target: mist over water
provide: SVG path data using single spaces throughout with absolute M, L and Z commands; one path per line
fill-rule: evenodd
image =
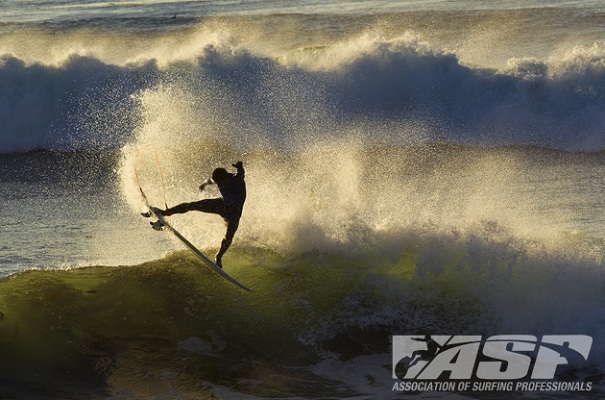
M 537 179 L 528 168 L 523 152 L 489 151 L 482 155 L 469 151 L 456 152 L 456 146 L 500 147 L 505 146 L 547 147 L 569 151 L 601 149 L 602 96 L 594 83 L 603 78 L 588 50 L 556 64 L 521 59 L 502 72 L 463 66 L 454 54 L 436 51 L 411 34 L 393 40 L 364 35 L 324 48 L 303 49 L 277 59 L 261 55 L 231 41 L 208 44 L 196 60 L 166 69 L 161 82 L 138 93 L 134 103 L 139 122 L 124 152 L 124 190 L 133 205 L 140 203 L 131 172 L 133 163 L 141 162 L 140 149 L 150 145 L 160 154 L 172 204 L 197 198 L 196 187 L 214 167 L 245 159 L 251 186 L 259 193 L 248 201 L 246 212 L 259 232 L 251 232 L 251 237 L 277 237 L 294 219 L 321 226 L 318 242 L 347 236 L 339 228 L 354 220 L 372 228 L 432 223 L 457 226 L 493 219 L 525 233 L 546 223 L 526 224 L 535 212 L 530 186 Z M 157 174 L 159 166 L 146 147 L 149 174 Z M 267 198 L 277 206 L 266 208 Z M 508 191 L 519 184 L 512 197 Z

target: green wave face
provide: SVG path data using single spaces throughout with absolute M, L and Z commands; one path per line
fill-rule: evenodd
M 512 248 L 509 244 L 484 241 L 478 236 L 463 238 L 455 236 L 429 237 L 416 234 L 416 239 L 346 254 L 313 252 L 297 255 L 283 255 L 260 248 L 234 248 L 225 260 L 231 274 L 255 289 L 248 293 L 222 280 L 187 251 L 177 252 L 159 260 L 131 267 L 92 267 L 69 270 L 33 270 L 11 275 L 0 282 L 0 354 L 0 374 L 14 390 L 55 390 L 62 387 L 80 388 L 89 396 L 115 394 L 125 390 L 141 398 L 155 395 L 171 388 L 188 394 L 215 393 L 217 386 L 248 395 L 285 397 L 300 394 L 319 397 L 361 393 L 341 378 L 325 372 L 325 364 L 377 357 L 384 364 L 362 366 L 367 379 L 390 380 L 391 335 L 446 332 L 488 334 L 513 331 L 550 332 L 563 328 L 557 325 L 593 307 L 578 300 L 599 276 L 584 263 L 584 275 L 574 282 L 562 269 L 557 258 Z M 549 269 L 561 269 L 559 281 L 555 281 Z M 569 324 L 566 329 L 589 329 Z M 567 304 L 567 309 L 553 306 Z

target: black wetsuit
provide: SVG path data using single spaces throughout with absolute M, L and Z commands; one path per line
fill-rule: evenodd
M 245 172 L 242 163 L 235 164 L 238 173 L 232 174 L 230 172 L 223 182 L 219 183 L 215 182 L 210 178 L 203 183 L 202 188 L 208 184 L 217 184 L 222 197 L 211 199 L 204 199 L 199 201 L 187 203 L 182 203 L 174 207 L 169 208 L 164 211 L 164 215 L 169 215 L 191 211 L 198 211 L 217 214 L 223 218 L 227 226 L 227 230 L 224 238 L 221 243 L 221 247 L 216 256 L 216 263 L 222 267 L 222 257 L 229 247 L 238 228 L 241 215 L 246 198 Z

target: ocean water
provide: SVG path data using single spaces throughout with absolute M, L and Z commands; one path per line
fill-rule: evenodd
M 605 4 L 599 1 L 181 1 L 0 1 L 0 399 L 231 399 L 560 398 L 595 399 L 604 397 L 605 328 Z M 559 380 L 594 383 L 592 391 L 538 392 L 392 392 L 392 336 L 428 334 L 439 335 L 590 335 L 594 340 L 588 361 L 560 369 Z M 224 259 L 225 270 L 254 291 L 248 294 L 216 276 L 166 232 L 155 232 L 139 213 L 145 210 L 139 187 L 160 207 L 217 195 L 216 191 L 201 193 L 196 189 L 216 166 L 229 166 L 240 159 L 246 167 L 248 198 L 235 242 Z M 170 222 L 199 248 L 213 255 L 225 231 L 217 216 L 191 213 L 170 217 Z

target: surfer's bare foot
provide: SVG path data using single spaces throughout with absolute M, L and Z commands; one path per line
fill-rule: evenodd
M 217 257 L 215 260 L 215 264 L 221 268 L 223 268 L 222 263 L 222 259 Z

